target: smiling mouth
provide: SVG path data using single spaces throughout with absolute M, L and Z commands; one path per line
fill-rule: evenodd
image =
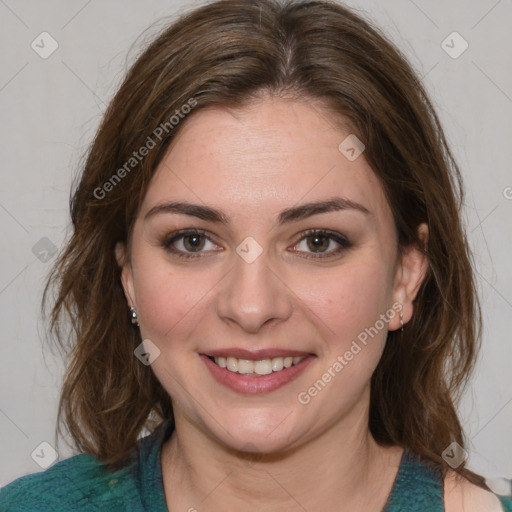
M 208 358 L 220 367 L 225 369 L 233 373 L 251 376 L 264 376 L 279 372 L 283 370 L 299 364 L 303 360 L 308 356 L 299 356 L 277 357 L 257 360 L 253 360 L 231 357 L 218 357 L 208 356 Z

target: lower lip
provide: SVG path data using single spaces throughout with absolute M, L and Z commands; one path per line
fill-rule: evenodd
M 252 394 L 267 393 L 275 390 L 285 385 L 300 375 L 304 370 L 313 360 L 316 356 L 307 356 L 301 362 L 296 365 L 271 374 L 260 376 L 250 376 L 233 372 L 221 367 L 215 363 L 205 355 L 199 354 L 215 379 L 220 383 L 237 392 Z

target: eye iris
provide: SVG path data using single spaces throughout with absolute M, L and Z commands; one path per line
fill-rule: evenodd
M 187 250 L 191 250 L 193 251 L 202 248 L 204 244 L 204 240 L 202 240 L 202 235 L 198 234 L 192 234 L 184 236 L 184 245 Z M 187 241 L 189 241 L 190 240 L 196 240 L 188 247 Z
M 328 237 L 321 235 L 311 235 L 308 240 L 313 240 L 313 243 L 311 244 L 308 243 L 310 249 L 315 250 L 323 249 L 327 249 L 329 244 L 329 240 Z M 318 243 L 319 240 L 323 240 L 325 244 L 319 243 Z

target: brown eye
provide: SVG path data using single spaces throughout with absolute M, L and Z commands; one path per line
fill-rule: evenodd
M 193 252 L 199 250 L 204 247 L 204 239 L 203 235 L 197 234 L 186 235 L 182 236 L 184 242 L 183 244 L 186 250 Z
M 325 258 L 335 256 L 352 246 L 348 239 L 342 234 L 325 230 L 311 230 L 302 234 L 302 236 L 298 243 L 295 247 L 305 241 L 305 250 L 294 249 L 294 252 L 310 252 L 311 256 L 304 256 L 310 258 Z M 334 249 L 328 250 L 334 243 Z
M 331 239 L 327 236 L 315 234 L 316 235 L 310 235 L 306 238 L 308 241 L 308 248 L 315 252 L 316 251 L 323 252 L 328 249 Z
M 207 251 L 203 251 L 209 242 L 214 247 L 216 247 L 206 234 L 205 232 L 194 230 L 184 230 L 171 235 L 162 242 L 162 247 L 167 251 L 174 255 L 181 257 L 200 257 L 202 252 L 209 252 Z

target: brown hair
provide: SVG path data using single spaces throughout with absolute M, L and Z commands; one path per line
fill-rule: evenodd
M 58 431 L 62 415 L 77 448 L 95 456 L 113 468 L 122 463 L 134 447 L 141 431 L 173 416 L 170 398 L 148 366 L 142 365 L 132 352 L 141 342 L 140 332 L 131 326 L 114 251 L 116 241 L 129 243 L 132 226 L 153 173 L 184 120 L 171 129 L 169 121 L 175 115 L 183 116 L 183 105 L 194 103 L 193 116 L 206 106 L 241 107 L 265 94 L 321 102 L 335 118 L 346 121 L 366 146 L 364 155 L 381 182 L 394 215 L 400 248 L 412 244 L 422 247 L 416 230 L 424 221 L 429 227 L 428 272 L 416 298 L 414 316 L 403 332 L 391 332 L 380 362 L 372 378 L 369 427 L 377 443 L 402 446 L 445 474 L 447 469 L 441 454 L 453 440 L 464 446 L 464 435 L 455 407 L 475 362 L 480 336 L 480 315 L 467 240 L 461 225 L 460 212 L 463 196 L 461 177 L 432 105 L 421 83 L 401 53 L 370 23 L 343 6 L 326 1 L 220 0 L 192 10 L 164 29 L 136 60 L 106 111 L 89 152 L 70 205 L 74 231 L 48 278 L 43 299 L 44 306 L 50 286 L 58 288 L 51 314 L 51 332 L 70 355 L 59 405 Z M 156 145 L 134 164 L 133 152 L 147 144 L 150 136 Z M 60 328 L 63 315 L 70 319 L 72 328 L 67 334 Z M 155 136 L 157 126 L 168 127 L 160 139 Z

